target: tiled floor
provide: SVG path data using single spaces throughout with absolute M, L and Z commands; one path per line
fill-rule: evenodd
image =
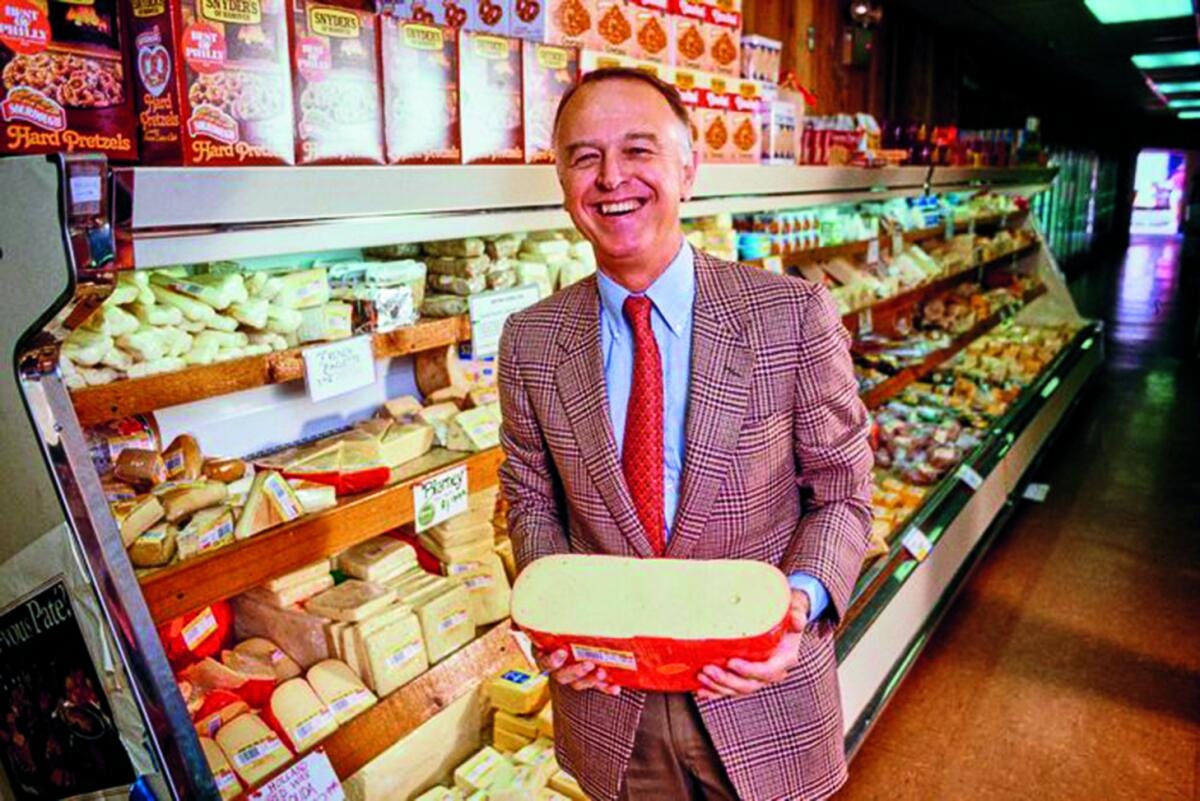
M 1072 288 L 1085 315 L 1107 319 L 1108 360 L 1104 371 L 1036 475 L 1052 487 L 1045 504 L 1024 503 L 1003 532 L 852 763 L 850 783 L 837 800 L 1086 799 L 1090 801 L 1200 799 L 1200 398 L 1195 324 L 1200 287 L 1199 244 L 1178 239 L 1136 238 L 1125 255 L 1084 274 Z

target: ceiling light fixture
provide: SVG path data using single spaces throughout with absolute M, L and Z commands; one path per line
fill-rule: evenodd
M 1091 13 L 1103 24 L 1111 24 L 1190 16 L 1194 13 L 1191 0 L 1083 0 Z
M 1172 82 L 1154 83 L 1154 88 L 1162 95 L 1196 92 L 1200 92 L 1200 81 L 1182 81 L 1180 82 Z
M 1181 109 L 1200 108 L 1200 99 L 1177 99 L 1168 101 L 1168 108 Z
M 1191 50 L 1189 51 L 1169 52 L 1133 55 L 1131 59 L 1135 66 L 1143 70 L 1148 70 L 1200 66 L 1200 50 Z
M 1183 111 L 1178 114 L 1179 119 L 1186 120 L 1195 120 L 1200 119 L 1200 111 Z

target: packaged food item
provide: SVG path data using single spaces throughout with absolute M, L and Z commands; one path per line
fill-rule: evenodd
M 689 115 L 689 125 L 694 150 L 703 156 L 703 148 L 701 136 L 703 122 L 704 96 L 710 82 L 705 74 L 677 68 L 674 72 L 674 84 Z
M 227 496 L 227 489 L 225 484 L 215 481 L 198 481 L 163 492 L 159 497 L 165 512 L 166 519 L 171 522 L 177 522 L 199 510 L 225 503 Z
M 231 653 L 243 658 L 254 661 L 271 668 L 275 675 L 277 681 L 285 681 L 301 674 L 301 670 L 298 664 L 272 641 L 259 637 L 253 637 L 237 643 Z M 225 652 L 222 659 L 225 661 Z
M 201 510 L 195 513 L 185 528 L 177 534 L 177 545 L 179 557 L 181 561 L 230 544 L 234 541 L 234 520 L 229 507 L 214 507 Z
M 631 18 L 633 11 L 624 0 L 595 0 L 595 32 L 600 52 L 624 56 L 632 56 L 634 32 Z
M 150 493 L 130 500 L 118 501 L 111 505 L 111 511 L 120 531 L 123 544 L 127 549 L 144 533 L 165 516 L 165 511 L 157 497 Z
M 381 16 L 381 60 L 384 88 L 384 122 L 387 163 L 459 163 L 461 159 L 458 86 L 458 33 L 455 29 L 399 20 L 389 16 Z
M 787 626 L 791 592 L 784 574 L 769 564 L 746 560 L 647 560 L 591 555 L 567 555 L 542 558 L 523 570 L 513 592 L 512 619 L 542 650 L 566 649 L 572 661 L 588 660 L 605 668 L 611 681 L 621 686 L 650 690 L 684 691 L 697 689 L 696 673 L 706 664 L 719 664 L 735 656 L 753 661 L 767 657 L 776 647 Z M 604 605 L 584 604 L 579 600 L 598 596 L 619 582 L 623 590 Z
M 376 584 L 355 579 L 350 579 L 312 598 L 304 605 L 308 611 L 331 619 L 349 622 L 357 622 L 365 619 L 387 607 L 395 601 L 395 593 L 391 590 Z
M 469 15 L 468 21 L 463 25 L 463 30 L 477 31 L 502 36 L 509 36 L 511 9 L 511 0 L 462 0 L 473 4 L 473 13 Z
M 461 94 L 460 107 L 463 163 L 521 163 L 524 158 L 524 146 L 521 99 L 521 43 L 517 40 L 474 32 L 462 32 L 459 43 L 459 83 Z
M 728 11 L 711 5 L 707 10 L 708 19 L 705 29 L 709 66 L 713 72 L 734 78 L 740 76 L 740 46 L 742 21 L 740 12 Z
M 452 295 L 428 294 L 420 306 L 420 314 L 425 317 L 438 318 L 452 317 L 467 314 L 469 308 L 467 297 Z
M 797 112 L 795 104 L 787 101 L 772 100 L 765 103 L 762 122 L 763 129 L 762 140 L 764 162 L 771 164 L 795 164 L 797 159 Z
M 377 44 L 377 16 L 370 11 L 310 0 L 288 0 L 291 6 L 289 17 L 296 126 L 296 161 L 300 164 L 342 163 L 384 164 L 380 97 L 380 56 Z
M 732 97 L 724 91 L 723 79 L 713 76 L 712 87 L 704 92 L 702 96 L 700 153 L 702 161 L 709 163 L 726 163 L 732 161 L 732 140 L 730 126 L 730 111 L 732 107 Z
M 755 83 L 743 81 L 738 84 L 738 92 L 730 95 L 732 106 L 728 115 L 731 133 L 730 138 L 729 160 L 734 163 L 753 164 L 761 163 L 763 149 L 762 137 L 762 112 L 763 100 L 758 94 L 758 88 Z
M 320 662 L 310 668 L 306 676 L 308 682 L 322 702 L 333 714 L 339 724 L 344 724 L 357 715 L 374 705 L 377 701 L 376 696 L 364 685 L 359 677 L 344 661 L 330 659 Z
M 294 164 L 295 152 L 285 0 L 246 0 L 234 4 L 211 0 L 137 0 L 133 12 L 135 42 L 138 46 L 139 93 L 144 141 L 150 146 L 145 159 L 157 163 L 182 163 L 190 165 Z
M 0 153 L 102 152 L 111 158 L 129 160 L 136 157 L 136 122 L 130 82 L 123 63 L 127 33 L 118 0 L 87 0 L 69 3 L 47 0 L 8 0 L 0 8 Z
M 597 13 L 595 0 L 538 0 L 546 3 L 546 11 L 527 30 L 528 34 L 521 37 L 556 45 L 594 50 L 599 48 L 600 42 L 596 29 Z M 536 30 L 538 20 L 542 23 L 541 30 Z
M 417 566 L 416 554 L 412 546 L 386 536 L 379 536 L 349 548 L 337 557 L 339 568 L 345 573 L 355 578 L 379 583 Z
M 549 682 L 546 675 L 513 669 L 491 679 L 487 686 L 488 697 L 493 706 L 498 709 L 514 715 L 529 715 L 541 709 L 549 699 Z
M 234 719 L 216 731 L 215 740 L 239 777 L 251 786 L 291 760 L 291 753 L 275 733 L 255 713 L 246 713 Z
M 445 3 L 441 0 L 388 0 L 378 5 L 378 11 L 383 15 L 389 16 L 402 22 L 414 22 L 427 25 L 442 26 L 447 26 Z
M 221 797 L 225 801 L 230 801 L 240 795 L 242 791 L 242 786 L 232 769 L 225 755 L 215 741 L 208 737 L 199 737 L 200 743 L 207 763 Z
M 740 39 L 740 50 L 741 74 L 744 78 L 763 81 L 770 84 L 779 84 L 782 50 L 782 42 L 761 35 L 742 35 Z
M 167 471 L 164 461 L 158 451 L 139 448 L 124 448 L 116 458 L 113 474 L 117 479 L 136 486 L 151 486 L 159 484 L 167 480 Z
M 287 744 L 295 753 L 302 753 L 338 729 L 338 722 L 333 714 L 320 699 L 304 678 L 294 678 L 280 684 L 272 693 L 266 709 L 268 721 L 275 724 L 274 728 L 283 733 Z
M 524 147 L 526 163 L 553 163 L 555 159 L 552 137 L 555 116 L 563 95 L 577 80 L 579 64 L 578 50 L 529 42 L 522 46 L 523 83 Z M 514 247 L 507 257 L 516 256 Z
M 454 773 L 454 781 L 456 786 L 465 792 L 473 793 L 486 789 L 494 784 L 509 781 L 516 770 L 509 760 L 493 748 L 486 746 L 456 769 Z
M 136 567 L 143 568 L 157 567 L 168 564 L 175 555 L 177 530 L 171 525 L 167 523 L 161 523 L 151 527 L 135 539 L 128 551 L 131 563 Z
M 293 608 L 280 609 L 243 594 L 233 600 L 235 634 L 242 639 L 260 637 L 274 642 L 301 667 L 306 668 L 330 657 L 324 630 L 324 619 Z
M 707 19 L 707 10 L 704 5 L 683 0 L 677 0 L 674 14 L 670 18 L 670 39 L 668 61 L 671 65 L 689 70 L 706 71 L 709 67 L 708 45 L 706 33 Z
M 630 0 L 629 5 L 633 28 L 633 36 L 629 55 L 636 59 L 662 64 L 667 63 L 670 43 L 669 0 Z

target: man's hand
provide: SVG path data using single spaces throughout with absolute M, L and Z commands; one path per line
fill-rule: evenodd
M 797 664 L 799 650 L 804 630 L 808 623 L 809 603 L 808 594 L 799 590 L 792 590 L 790 616 L 790 631 L 784 635 L 774 653 L 765 661 L 755 662 L 739 659 L 729 659 L 725 668 L 709 664 L 699 673 L 698 678 L 703 687 L 695 693 L 699 699 L 706 700 L 747 695 L 785 678 L 789 669 Z
M 595 689 L 613 696 L 620 695 L 620 687 L 607 682 L 607 675 L 605 670 L 588 661 L 580 662 L 564 667 L 568 657 L 567 651 L 563 648 L 547 654 L 535 648 L 533 653 L 540 668 L 548 673 L 553 681 L 580 691 Z

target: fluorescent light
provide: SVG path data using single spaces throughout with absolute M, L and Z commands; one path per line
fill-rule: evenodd
M 1169 108 L 1177 109 L 1200 108 L 1200 99 L 1177 99 L 1175 100 L 1170 100 L 1167 104 Z
M 1148 70 L 1196 66 L 1200 65 L 1200 50 L 1143 54 L 1135 55 L 1130 58 L 1139 69 Z
M 1108 24 L 1191 16 L 1193 12 L 1191 0 L 1084 0 L 1086 6 L 1101 23 Z
M 1178 114 L 1179 119 L 1186 120 L 1193 120 L 1200 119 L 1200 110 L 1195 111 L 1183 111 Z
M 1200 92 L 1200 81 L 1184 81 L 1180 82 L 1171 82 L 1155 83 L 1154 85 L 1158 92 L 1165 94 L 1172 94 L 1196 92 Z

